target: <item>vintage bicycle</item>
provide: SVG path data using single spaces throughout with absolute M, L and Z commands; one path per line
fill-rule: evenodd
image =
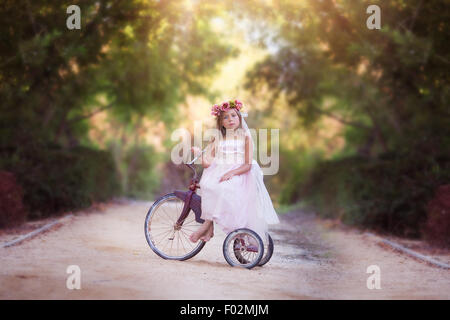
M 201 240 L 193 244 L 188 237 L 199 228 L 204 221 L 201 217 L 201 197 L 196 193 L 196 189 L 200 188 L 196 169 L 193 163 L 206 151 L 206 147 L 201 154 L 185 165 L 193 171 L 188 191 L 176 190 L 157 199 L 150 208 L 146 216 L 144 226 L 146 239 L 151 249 L 159 256 L 165 259 L 182 261 L 192 258 L 202 250 L 206 242 Z M 247 228 L 239 228 L 229 233 L 223 243 L 223 255 L 229 265 L 242 267 L 250 269 L 256 266 L 263 266 L 271 259 L 275 245 L 269 233 L 265 242 L 257 233 Z

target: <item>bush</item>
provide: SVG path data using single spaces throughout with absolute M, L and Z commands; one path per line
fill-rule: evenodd
M 96 150 L 84 147 L 77 147 L 70 149 L 63 149 L 55 146 L 22 150 L 18 149 L 14 152 L 6 154 L 2 154 L 0 166 L 14 172 L 18 180 L 24 189 L 24 202 L 29 210 L 29 218 L 34 219 L 60 213 L 64 211 L 84 208 L 89 206 L 96 201 L 104 201 L 122 193 L 115 166 L 111 154 L 107 151 Z
M 359 157 L 351 157 L 338 160 L 331 160 L 318 163 L 309 173 L 305 179 L 295 182 L 296 177 L 292 177 L 292 182 L 296 183 L 296 200 L 301 200 L 323 217 L 339 218 L 345 223 L 369 228 L 381 232 L 387 232 L 396 235 L 417 238 L 422 236 L 421 231 L 427 219 L 427 205 L 437 187 L 450 180 L 450 159 L 445 155 L 431 157 L 425 154 L 411 152 L 407 154 L 386 154 L 378 159 L 370 159 Z
M 158 155 L 152 146 L 136 146 L 127 151 L 124 161 L 124 165 L 126 166 L 126 173 L 127 181 L 125 193 L 127 196 L 138 199 L 143 199 L 147 200 L 153 197 L 157 187 L 160 185 L 161 174 L 156 167 L 156 163 L 160 160 Z
M 438 188 L 433 199 L 429 203 L 427 207 L 427 221 L 423 231 L 425 238 L 431 243 L 450 248 L 450 185 L 443 185 Z
M 4 171 L 0 171 L 0 228 L 7 227 L 12 227 L 18 225 L 22 223 L 26 220 L 27 213 L 22 201 L 23 197 L 23 192 L 22 188 L 18 184 L 13 174 L 9 172 Z

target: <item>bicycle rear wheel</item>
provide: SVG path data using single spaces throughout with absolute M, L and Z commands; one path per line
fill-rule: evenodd
M 268 243 L 265 243 L 264 246 L 264 255 L 260 262 L 259 262 L 258 266 L 262 266 L 266 264 L 271 258 L 273 254 L 274 247 L 274 243 L 269 233 L 268 236 Z
M 264 248 L 263 241 L 256 232 L 246 228 L 242 228 L 233 231 L 228 234 L 223 244 L 223 253 L 226 261 L 232 266 L 238 266 L 250 269 L 259 264 L 264 254 Z
M 177 229 L 176 222 L 182 212 L 184 205 L 184 201 L 176 197 L 174 193 L 170 193 L 158 199 L 150 208 L 145 219 L 145 233 L 146 239 L 150 247 L 156 254 L 165 259 L 182 261 L 192 258 L 201 251 L 205 244 L 201 239 L 196 243 L 192 243 L 188 237 L 202 225 L 195 220 L 195 214 L 191 211 L 186 218 L 182 226 Z

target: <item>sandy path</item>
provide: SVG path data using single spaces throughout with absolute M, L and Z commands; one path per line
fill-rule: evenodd
M 312 216 L 297 212 L 281 216 L 282 223 L 273 227 L 270 232 L 275 242 L 275 250 L 272 260 L 265 266 L 250 270 L 230 267 L 222 257 L 222 245 L 225 235 L 216 227 L 215 236 L 196 257 L 184 262 L 163 260 L 151 251 L 144 237 L 143 224 L 150 202 L 131 202 L 126 204 L 111 204 L 106 210 L 77 214 L 65 220 L 62 225 L 13 247 L 0 249 L 0 299 L 423 299 L 450 299 L 450 271 L 432 267 L 377 245 L 374 240 L 356 232 L 330 229 Z M 78 265 L 81 270 L 81 290 L 70 290 L 66 288 L 67 275 L 66 270 L 69 265 Z M 369 265 L 379 265 L 381 272 L 381 289 L 369 290 L 365 284 L 369 275 L 365 272 Z M 1 235 L 0 242 L 8 240 L 6 235 Z

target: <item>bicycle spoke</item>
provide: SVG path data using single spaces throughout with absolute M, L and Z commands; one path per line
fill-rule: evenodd
M 163 252 L 167 252 L 165 250 L 168 245 L 169 241 L 166 241 L 164 246 L 163 246 L 161 250 Z
M 181 247 L 183 247 L 183 254 L 186 254 L 188 251 L 187 252 L 183 245 L 183 239 L 181 239 L 180 234 L 179 232 L 178 234 L 178 247 L 181 251 Z
M 151 224 L 156 224 L 154 223 L 162 224 L 170 226 L 173 226 L 173 224 L 170 224 L 172 223 L 166 221 L 166 219 L 162 219 L 162 217 L 158 217 L 157 219 L 153 219 L 151 220 Z
M 173 228 L 165 231 L 163 231 L 153 235 L 153 237 L 159 237 L 159 236 L 164 234 L 164 235 L 169 233 L 171 232 Z
M 175 229 L 176 223 L 179 219 L 185 205 L 185 202 L 174 196 L 163 199 L 153 208 L 147 221 L 146 231 L 147 239 L 153 250 L 169 259 L 186 257 L 189 253 L 193 253 L 197 250 L 201 249 L 201 243 L 192 243 L 188 237 L 197 230 L 201 224 L 196 221 L 196 217 L 194 212 L 188 214 L 184 219 L 180 228 Z
M 154 224 L 153 224 L 150 227 L 150 224 L 148 230 L 160 229 L 164 228 L 167 229 L 171 229 L 175 226 L 167 224 L 162 225 Z
M 182 230 L 181 232 L 183 233 L 181 233 L 186 240 L 188 244 L 189 244 L 192 249 L 194 248 L 194 247 L 190 240 L 187 236 Z
M 197 227 L 195 230 L 188 228 L 186 228 L 182 227 L 182 230 L 185 230 L 191 232 L 195 232 L 195 231 L 199 229 Z
M 165 234 L 164 232 L 164 237 L 161 237 L 161 240 L 156 243 L 155 242 L 155 246 L 161 243 L 166 237 L 166 235 L 169 235 L 171 231 L 170 229 L 169 232 L 168 230 Z
M 182 210 L 184 206 L 184 202 L 177 202 L 176 204 L 177 208 L 177 213 L 178 211 L 181 215 L 182 211 Z M 178 205 L 181 203 L 183 203 L 183 207 L 179 208 Z
M 183 241 L 180 242 L 183 248 L 184 252 L 186 252 L 186 250 L 184 246 Z
M 171 252 L 173 247 L 173 243 L 174 241 L 173 240 L 169 242 L 171 242 L 170 252 Z
M 164 231 L 155 235 L 152 235 L 152 239 L 155 239 L 158 240 L 155 238 L 162 239 L 166 238 L 167 234 L 168 236 L 172 230 L 167 230 L 169 231 Z
M 186 232 L 185 233 L 183 229 L 178 230 L 180 231 L 181 235 L 184 235 L 182 236 L 186 239 L 188 239 Z
M 195 217 L 193 219 L 187 222 L 186 221 L 182 223 L 184 224 L 182 225 L 190 225 L 195 222 L 196 222 Z
M 171 214 L 168 214 L 164 207 L 161 207 L 164 212 L 165 214 L 166 212 L 166 215 L 172 223 L 175 223 L 174 219 L 169 215 Z
M 166 247 L 167 247 L 169 242 L 173 243 L 171 242 L 174 240 L 167 240 L 166 243 L 162 249 L 163 253 L 164 252 Z
M 249 255 L 249 259 L 252 261 L 254 261 L 256 257 L 257 254 L 254 252 L 250 252 Z
M 179 255 L 179 247 L 180 249 L 179 242 L 180 240 L 179 233 L 180 232 L 176 232 L 175 237 L 177 238 L 176 249 L 175 247 L 176 253 L 174 254 Z M 182 255 L 185 255 L 183 254 L 185 253 L 181 252 Z
M 185 219 L 180 222 L 184 225 L 182 226 L 187 225 L 188 225 L 192 223 L 194 220 L 195 222 L 195 216 L 194 219 L 188 220 L 186 219 L 190 218 L 189 214 L 188 216 L 184 218 Z

